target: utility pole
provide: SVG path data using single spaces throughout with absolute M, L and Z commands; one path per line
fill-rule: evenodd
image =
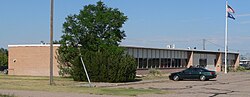
M 53 13 L 54 5 L 54 0 L 51 0 L 51 4 L 50 2 L 51 6 L 50 13 L 50 85 L 54 84 L 53 83 L 53 15 L 54 11 Z

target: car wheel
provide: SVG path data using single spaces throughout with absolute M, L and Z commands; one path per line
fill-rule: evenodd
M 201 75 L 200 78 L 201 81 L 205 81 L 206 79 L 207 78 L 203 75 Z
M 3 73 L 6 74 L 8 74 L 8 70 L 6 69 L 4 69 Z
M 180 79 L 178 75 L 175 75 L 173 78 L 174 81 L 178 81 Z

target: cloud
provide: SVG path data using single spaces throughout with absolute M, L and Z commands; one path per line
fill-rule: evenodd
M 244 14 L 240 14 L 234 16 L 238 17 L 250 17 L 250 13 L 246 13 Z M 240 24 L 250 24 L 250 21 L 240 21 Z
M 202 18 L 194 18 L 190 19 L 180 20 L 180 22 L 196 22 L 208 20 L 213 19 L 210 17 L 204 17 Z
M 250 15 L 250 13 L 246 13 L 248 14 L 241 14 L 235 15 L 238 17 L 249 17 Z
M 250 24 L 250 21 L 244 21 L 239 24 Z

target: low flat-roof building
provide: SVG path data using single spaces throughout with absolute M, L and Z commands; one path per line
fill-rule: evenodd
M 137 73 L 142 74 L 149 69 L 153 68 L 160 69 L 163 71 L 171 72 L 173 70 L 177 70 L 187 68 L 191 66 L 196 66 L 198 65 L 205 68 L 219 72 L 224 69 L 224 52 L 220 51 L 197 50 L 195 49 L 185 49 L 163 48 L 148 48 L 144 47 L 126 46 L 121 46 L 126 49 L 125 52 L 130 55 L 131 55 L 136 59 L 137 65 Z M 38 45 L 8 45 L 9 51 L 9 64 L 8 62 L 9 70 L 9 75 L 22 75 L 43 76 L 49 76 L 50 71 L 49 52 L 49 45 L 42 44 Z M 229 52 L 228 55 L 228 67 L 234 68 L 239 66 L 239 52 Z M 54 45 L 54 51 L 53 72 L 54 76 L 58 76 L 58 70 L 59 72 L 58 65 L 56 57 L 56 51 L 60 45 Z
M 145 70 L 152 68 L 156 68 L 160 69 L 164 71 L 170 72 L 174 70 L 175 71 L 179 69 L 183 69 L 187 68 L 191 66 L 198 66 L 202 67 L 219 72 L 223 70 L 224 70 L 224 66 L 225 62 L 224 57 L 224 52 L 222 51 L 212 51 L 206 50 L 186 49 L 165 48 L 149 48 L 143 47 L 127 46 L 123 46 L 126 48 L 126 52 L 130 55 L 131 55 L 136 59 L 137 63 L 137 69 L 138 67 L 137 73 L 141 73 L 145 72 Z M 239 53 L 237 52 L 230 52 L 229 51 L 227 61 L 228 59 L 228 67 L 231 68 L 235 68 L 239 66 Z

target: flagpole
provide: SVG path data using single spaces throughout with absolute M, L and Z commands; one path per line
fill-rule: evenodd
M 225 19 L 226 17 L 225 30 L 225 59 L 224 57 L 225 61 L 225 75 L 227 72 L 227 48 L 228 48 L 227 44 L 228 38 L 227 40 L 228 36 L 228 11 L 227 13 L 228 5 L 228 1 L 226 0 L 226 15 Z

